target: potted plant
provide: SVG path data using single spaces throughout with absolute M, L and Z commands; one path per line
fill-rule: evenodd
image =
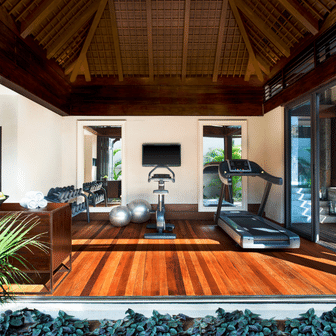
M 31 247 L 35 247 L 47 253 L 48 249 L 47 245 L 39 240 L 43 234 L 29 235 L 29 232 L 40 223 L 39 217 L 24 216 L 20 212 L 10 213 L 0 219 L 0 305 L 15 297 L 12 285 L 18 285 L 23 282 L 32 282 L 26 273 L 21 268 L 27 268 L 27 260 L 20 254 L 20 250 L 24 248 L 30 250 Z M 20 266 L 16 266 L 13 264 L 19 264 Z

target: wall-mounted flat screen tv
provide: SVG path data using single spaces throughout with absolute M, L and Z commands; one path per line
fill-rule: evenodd
M 165 165 L 175 167 L 181 166 L 181 144 L 163 144 L 161 143 L 157 144 L 149 143 L 142 145 L 142 166 L 148 166 Z

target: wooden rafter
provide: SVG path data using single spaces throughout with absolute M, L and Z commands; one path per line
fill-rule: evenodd
M 303 4 L 309 8 L 311 12 L 313 12 L 315 15 L 316 16 L 320 19 L 323 19 L 323 15 L 321 15 L 319 11 L 315 9 L 315 7 L 311 5 L 308 1 L 302 0 Z
M 241 0 L 236 0 L 236 5 L 249 20 L 261 31 L 263 35 L 265 35 L 268 40 L 276 46 L 282 54 L 289 58 L 290 55 L 290 50 L 288 47 L 279 36 L 275 34 L 265 22 L 247 5 L 245 1 Z
M 49 59 L 53 57 L 56 53 L 72 36 L 76 34 L 76 33 L 81 27 L 85 25 L 98 9 L 99 1 L 95 1 L 86 9 L 84 13 L 82 13 L 75 23 L 71 24 L 69 28 L 64 32 L 62 32 L 60 36 L 56 42 L 48 49 L 47 54 L 47 58 Z
M 285 8 L 285 9 L 293 15 L 305 28 L 313 34 L 316 35 L 319 31 L 318 26 L 318 22 L 310 13 L 305 10 L 303 6 L 299 4 L 296 0 L 278 0 Z
M 329 13 L 332 11 L 324 4 L 319 0 L 317 0 L 317 2 L 322 8 L 323 6 L 323 9 Z
M 256 58 L 261 70 L 268 76 L 270 75 L 270 68 L 269 64 L 262 59 L 258 54 L 256 54 Z
M 248 36 L 244 25 L 239 13 L 238 9 L 236 5 L 235 0 L 229 0 L 230 6 L 238 26 L 241 34 L 243 38 L 247 49 L 249 53 L 249 57 L 250 57 L 255 70 L 257 76 L 260 81 L 263 81 L 263 76 L 258 63 L 256 59 L 254 51 Z
M 153 48 L 152 29 L 152 4 L 151 0 L 146 0 L 147 18 L 147 27 L 148 47 L 148 51 L 149 71 L 149 78 L 150 80 L 154 80 L 154 69 L 153 52 Z
M 118 75 L 119 81 L 123 81 L 123 75 L 122 64 L 120 48 L 119 38 L 117 25 L 116 21 L 116 17 L 114 1 L 112 0 L 108 0 L 111 20 L 113 38 L 115 55 L 116 56 L 116 60 L 118 72 Z
M 74 69 L 71 74 L 70 81 L 73 82 L 76 80 L 80 67 L 85 60 L 87 65 L 86 53 L 91 43 L 102 15 L 105 9 L 107 2 L 107 0 L 101 0 L 99 4 L 98 9 L 96 13 L 93 21 L 90 28 L 79 56 L 76 62 Z M 85 75 L 86 79 L 90 77 L 91 76 L 86 76 Z
M 40 5 L 39 5 L 33 13 L 29 15 L 29 17 L 24 20 L 21 27 L 21 37 L 25 38 L 34 31 L 35 28 L 39 26 L 42 21 L 58 6 L 61 1 L 62 0 L 46 0 Z
M 184 34 L 183 45 L 182 64 L 182 80 L 186 80 L 187 64 L 188 44 L 189 31 L 190 13 L 190 0 L 185 0 L 185 9 L 184 28 Z
M 251 57 L 249 57 L 249 58 L 245 74 L 244 79 L 245 81 L 249 81 L 250 80 L 250 76 L 255 72 L 251 59 Z
M 217 82 L 218 76 L 220 59 L 222 48 L 224 32 L 225 24 L 227 13 L 228 4 L 228 0 L 223 0 L 222 4 L 222 8 L 220 22 L 218 34 L 217 45 L 216 50 L 214 67 L 213 76 L 213 82 Z
M 321 28 L 321 32 L 323 32 L 327 30 L 330 27 L 336 22 L 336 7 L 334 7 L 334 8 L 329 14 L 323 24 Z
M 91 80 L 91 74 L 90 74 L 88 62 L 86 56 L 84 60 L 82 63 L 82 65 L 84 73 L 85 78 L 87 82 L 90 82 Z
M 64 73 L 65 75 L 69 75 L 73 70 L 75 66 L 76 62 L 75 60 L 74 62 L 70 64 L 70 65 L 65 68 Z
M 260 68 L 268 77 L 270 74 L 270 68 L 268 64 L 258 55 L 256 53 L 256 58 Z M 255 73 L 255 70 L 252 63 L 251 58 L 249 58 L 248 63 L 245 74 L 244 79 L 245 81 L 249 81 L 251 75 Z

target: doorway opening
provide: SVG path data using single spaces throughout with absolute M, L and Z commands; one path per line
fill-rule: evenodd
M 336 250 L 336 120 L 336 83 L 315 92 L 301 100 L 290 104 L 286 109 L 285 137 L 286 157 L 286 226 L 304 237 Z
M 221 182 L 216 171 L 209 171 L 204 168 L 210 163 L 219 162 L 229 159 L 237 159 L 246 158 L 247 148 L 247 132 L 246 121 L 242 120 L 227 120 L 223 121 L 215 120 L 203 120 L 199 122 L 200 130 L 199 146 L 200 150 L 199 157 L 200 168 L 199 197 L 198 206 L 200 211 L 205 212 L 212 212 L 216 211 L 219 199 L 221 188 Z M 234 177 L 231 193 L 233 196 L 233 203 L 228 202 L 223 200 L 222 209 L 232 209 L 232 207 L 238 210 L 247 210 L 247 182 L 245 177 Z
M 324 245 L 336 250 L 336 85 L 323 90 L 320 94 L 319 115 L 319 144 L 320 158 L 319 162 L 320 166 L 319 180 L 320 184 L 319 188 L 319 200 L 320 205 L 319 209 L 320 229 L 320 242 Z
M 84 126 L 84 182 L 86 185 L 97 182 L 97 186 L 100 183 L 103 189 L 99 192 L 99 190 L 90 193 L 89 198 L 90 204 L 94 206 L 106 206 L 117 205 L 121 203 L 122 164 L 122 145 L 121 126 Z M 91 200 L 90 202 L 90 198 L 97 198 L 97 201 Z

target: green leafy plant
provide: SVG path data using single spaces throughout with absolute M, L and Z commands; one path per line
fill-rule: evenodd
M 24 268 L 27 268 L 27 261 L 19 252 L 20 249 L 26 249 L 30 250 L 31 247 L 35 247 L 47 253 L 47 248 L 46 244 L 39 241 L 43 233 L 31 236 L 32 237 L 27 236 L 30 231 L 40 223 L 39 217 L 23 216 L 22 213 L 13 213 L 0 218 L 0 287 L 1 291 L 0 296 L 0 304 L 4 303 L 14 298 L 14 293 L 12 287 L 13 284 L 19 285 L 20 281 L 29 282 L 31 280 L 27 274 L 18 267 L 13 265 L 15 261 Z
M 224 149 L 218 148 L 211 150 L 205 154 L 203 159 L 205 164 L 213 162 L 222 162 L 225 158 Z M 234 200 L 239 201 L 242 199 L 242 181 L 241 177 L 237 176 L 232 176 L 232 191 Z M 241 159 L 241 146 L 232 146 L 232 159 Z M 214 178 L 207 187 L 218 187 L 218 192 L 221 185 L 219 178 Z M 216 196 L 216 198 L 219 198 L 219 192 Z
M 119 168 L 120 169 L 116 169 L 121 166 L 122 161 L 120 160 L 119 160 L 113 163 L 112 171 L 113 175 L 113 180 L 118 180 L 118 179 L 121 175 L 122 174 L 122 170 Z M 113 155 L 113 159 L 117 153 L 121 151 L 121 149 L 119 148 L 114 150 L 113 149 L 112 157 Z

